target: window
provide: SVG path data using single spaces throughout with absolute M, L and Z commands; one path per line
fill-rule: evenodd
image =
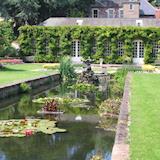
M 108 56 L 109 56 L 111 52 L 111 48 L 109 42 L 106 42 L 105 49 L 105 54 L 103 55 Z
M 118 52 L 117 50 L 118 56 L 123 56 L 124 53 L 123 44 L 124 46 L 123 42 L 118 42 Z
M 133 44 L 133 58 L 137 58 L 137 55 L 138 45 L 137 41 L 134 41 Z
M 144 45 L 142 41 L 140 41 L 139 44 L 139 58 L 144 58 Z
M 133 51 L 133 58 L 144 58 L 144 45 L 143 41 L 139 40 L 133 42 L 133 48 L 134 46 Z
M 134 9 L 133 4 L 130 4 L 129 7 L 130 10 L 133 10 Z
M 72 53 L 73 57 L 80 57 L 80 41 L 78 40 L 76 40 L 72 42 Z
M 99 10 L 97 9 L 93 9 L 92 12 L 92 17 L 94 18 L 98 18 L 99 16 Z
M 113 9 L 109 9 L 108 12 L 108 17 L 110 18 L 114 18 L 114 10 Z
M 160 51 L 160 44 L 157 43 L 159 42 L 154 42 L 152 43 L 153 47 L 152 52 L 153 57 L 157 57 L 157 56 Z
M 124 13 L 123 9 L 120 9 L 119 12 L 119 18 L 123 18 L 124 17 Z

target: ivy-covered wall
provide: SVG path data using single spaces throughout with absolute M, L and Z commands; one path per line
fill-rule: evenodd
M 0 57 L 6 54 L 4 53 L 9 51 L 11 46 L 11 42 L 13 41 L 14 37 L 12 26 L 11 22 L 2 21 L 1 23 L 0 21 Z
M 20 52 L 22 56 L 26 56 L 35 55 L 37 62 L 53 62 L 57 61 L 60 56 L 65 55 L 72 55 L 72 42 L 75 40 L 79 40 L 81 45 L 81 54 L 84 59 L 89 57 L 93 58 L 98 62 L 101 57 L 105 60 L 105 63 L 132 63 L 133 51 L 133 40 L 142 40 L 144 43 L 144 50 L 145 54 L 144 55 L 145 63 L 151 63 L 156 59 L 152 55 L 152 51 L 153 47 L 152 42 L 159 42 L 160 38 L 160 28 L 153 28 L 131 27 L 102 27 L 80 26 L 53 27 L 33 26 L 24 26 L 19 29 L 20 32 L 19 41 L 21 48 Z M 118 42 L 123 42 L 123 56 L 118 56 L 117 52 L 118 52 Z M 106 50 L 106 43 L 108 43 L 110 48 L 110 54 L 108 55 L 105 54 Z M 92 49 L 96 47 L 96 52 Z

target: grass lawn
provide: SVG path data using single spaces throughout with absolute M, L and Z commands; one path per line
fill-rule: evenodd
M 138 74 L 138 73 L 133 75 L 132 85 L 131 98 L 131 117 L 130 136 L 131 140 L 130 144 L 131 160 L 160 160 L 160 75 L 152 74 Z
M 29 79 L 36 78 L 43 76 L 46 76 L 54 73 L 57 71 L 51 70 L 45 71 L 43 68 L 43 64 L 17 64 L 15 65 L 6 65 L 4 69 L 0 69 L 0 86 L 11 83 L 18 82 L 21 80 L 25 80 Z

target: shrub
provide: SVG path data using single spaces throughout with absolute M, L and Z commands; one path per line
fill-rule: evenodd
M 6 47 L 3 51 L 4 52 L 0 52 L 0 57 L 17 57 L 18 55 L 18 51 L 14 48 L 10 46 Z
M 86 83 L 78 83 L 70 87 L 71 88 L 77 90 L 81 92 L 93 92 L 97 90 L 97 87 L 95 85 Z
M 142 67 L 143 71 L 147 71 L 150 72 L 155 71 L 156 67 L 151 65 L 143 65 Z
M 6 56 L 6 54 L 8 55 L 11 49 L 11 42 L 12 42 L 14 38 L 13 33 L 12 24 L 9 22 L 7 22 L 3 21 L 5 22 L 0 22 L 0 56 Z
M 70 57 L 69 56 L 65 56 L 61 58 L 60 63 L 59 71 L 62 79 L 65 81 L 68 81 L 69 79 L 69 81 L 75 78 L 76 76 L 76 75 L 73 63 L 72 62 Z
M 61 66 L 60 65 L 59 63 L 55 63 L 53 64 L 47 64 L 43 65 L 43 68 L 46 69 L 57 69 Z
M 111 97 L 121 97 L 123 96 L 123 92 L 125 83 L 125 79 L 128 72 L 132 72 L 141 71 L 143 70 L 141 68 L 129 66 L 130 67 L 125 66 L 127 67 L 124 67 L 120 69 L 118 69 L 116 73 L 113 74 L 113 78 L 109 86 L 110 96 Z
M 30 84 L 25 83 L 21 83 L 20 86 L 20 91 L 23 93 L 27 93 L 31 91 L 31 86 L 28 85 Z
M 104 157 L 100 155 L 96 155 L 94 156 L 93 156 L 91 160 L 102 160 L 103 158 Z
M 106 101 L 102 102 L 100 106 L 99 107 L 99 112 L 100 116 L 107 115 L 105 116 L 110 116 L 119 115 L 119 110 L 121 103 L 120 99 L 107 99 Z
M 57 62 L 57 58 L 51 54 L 45 54 L 47 55 L 43 54 L 42 55 L 40 54 L 36 54 L 35 57 L 35 62 L 40 63 L 46 63 Z

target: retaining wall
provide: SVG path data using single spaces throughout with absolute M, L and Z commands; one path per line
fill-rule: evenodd
M 60 74 L 53 74 L 55 75 L 46 76 L 42 77 L 29 80 L 25 81 L 22 81 L 11 85 L 1 86 L 0 89 L 0 99 L 2 99 L 12 96 L 22 93 L 20 91 L 20 84 L 22 83 L 26 83 L 31 86 L 32 89 L 35 89 L 39 87 L 40 86 L 53 83 L 57 84 L 57 82 L 60 82 Z
M 115 141 L 113 148 L 112 155 L 112 160 L 129 160 L 129 150 L 128 135 L 129 129 L 128 131 L 129 115 L 129 102 L 130 86 L 131 74 L 130 72 L 127 76 L 125 83 L 124 93 L 123 95 L 123 99 L 121 104 L 119 117 L 118 122 L 116 134 Z

